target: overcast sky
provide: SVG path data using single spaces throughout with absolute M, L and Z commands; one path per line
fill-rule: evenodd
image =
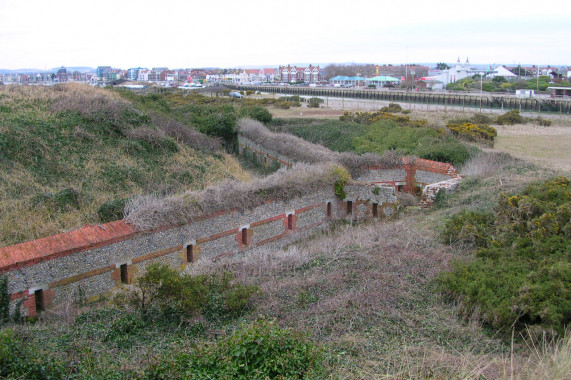
M 274 66 L 281 64 L 342 62 L 375 63 L 454 62 L 459 58 L 477 64 L 512 63 L 571 65 L 571 7 L 568 0 L 553 0 L 540 2 L 493 0 L 428 1 L 318 0 L 200 0 L 137 0 L 0 0 L 0 68 L 9 69 L 30 68 L 47 69 L 59 66 L 90 66 L 109 65 L 117 68 L 166 66 L 170 68 L 189 67 L 232 67 L 249 65 Z

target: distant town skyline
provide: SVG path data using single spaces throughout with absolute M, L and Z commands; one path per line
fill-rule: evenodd
M 433 62 L 455 62 L 458 56 L 463 61 L 468 57 L 473 64 L 501 64 L 571 65 L 571 50 L 567 45 L 571 38 L 571 10 L 566 1 L 554 0 L 547 3 L 521 4 L 484 0 L 475 3 L 445 0 L 429 4 L 415 0 L 407 2 L 405 6 L 369 0 L 339 1 L 290 0 L 284 3 L 271 3 L 259 0 L 226 1 L 196 4 L 188 1 L 166 0 L 161 2 L 100 0 L 94 3 L 69 0 L 38 1 L 3 0 L 0 4 L 0 69 L 48 69 L 62 66 L 89 66 L 110 65 L 118 68 L 167 66 L 171 68 L 202 67 L 267 67 L 300 62 L 316 64 L 354 62 L 358 63 L 395 64 Z

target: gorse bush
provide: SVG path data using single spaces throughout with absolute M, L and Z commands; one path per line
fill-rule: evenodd
M 452 132 L 455 136 L 465 140 L 478 142 L 479 141 L 483 141 L 492 143 L 497 135 L 496 129 L 482 124 L 477 125 L 472 123 L 468 123 L 456 124 L 449 123 L 447 126 Z
M 380 121 L 386 121 L 388 120 L 393 121 L 401 125 L 405 125 L 413 127 L 421 127 L 426 125 L 427 121 L 423 119 L 415 120 L 410 119 L 408 116 L 398 116 L 393 114 L 392 111 L 396 107 L 393 107 L 390 112 L 380 111 L 372 112 L 357 112 L 353 113 L 346 111 L 339 119 L 340 121 L 361 123 L 362 124 L 372 124 L 376 123 Z
M 571 199 L 570 180 L 564 177 L 558 177 L 540 184 L 528 186 L 520 195 L 501 194 L 494 216 L 469 211 L 456 215 L 445 224 L 442 239 L 448 242 L 456 241 L 473 244 L 477 247 L 477 260 L 468 263 L 457 262 L 452 272 L 441 275 L 439 279 L 440 289 L 451 298 L 462 299 L 463 312 L 467 315 L 476 307 L 480 310 L 482 320 L 496 328 L 508 329 L 514 324 L 518 329 L 526 325 L 537 325 L 544 329 L 561 333 L 571 320 Z
M 443 229 L 441 233 L 441 240 L 447 244 L 452 244 L 460 242 L 464 244 L 469 244 L 475 247 L 483 247 L 487 246 L 491 238 L 495 220 L 495 216 L 489 212 L 482 212 L 470 210 L 463 210 L 445 221 Z

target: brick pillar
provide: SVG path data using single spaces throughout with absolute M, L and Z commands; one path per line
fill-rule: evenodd
M 239 251 L 246 250 L 251 243 L 253 232 L 249 225 L 248 226 L 242 227 L 240 228 L 238 233 L 236 236 L 236 240 L 238 243 L 238 247 Z
M 182 266 L 183 268 L 190 263 L 196 261 L 198 258 L 201 250 L 200 246 L 196 244 L 196 241 L 192 241 L 191 243 L 184 245 L 183 250 L 179 252 L 179 257 L 181 258 L 182 262 Z M 190 257 L 191 261 L 188 261 Z
M 406 172 L 406 176 L 405 178 L 406 184 L 404 188 L 404 191 L 408 193 L 412 193 L 414 190 L 416 182 L 416 167 L 411 163 L 407 163 L 403 165 L 403 167 Z
M 286 217 L 283 220 L 283 224 L 285 228 L 286 232 L 293 231 L 297 230 L 298 217 L 296 214 L 292 212 L 293 213 L 286 213 Z
M 26 297 L 23 303 L 23 307 L 28 310 L 28 317 L 33 317 L 37 316 L 40 310 L 37 309 L 37 306 L 40 300 L 36 298 L 41 296 L 42 298 L 41 302 L 45 311 L 52 303 L 55 297 L 55 292 L 51 289 L 37 289 Z
M 137 269 L 135 265 L 124 263 L 126 264 L 116 264 L 116 268 L 111 272 L 111 277 L 118 285 L 123 284 L 131 284 L 135 276 Z M 124 266 L 126 273 L 126 278 L 123 279 L 122 273 L 122 266 Z

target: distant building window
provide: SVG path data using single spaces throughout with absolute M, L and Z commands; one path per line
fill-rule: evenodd
M 346 211 L 347 215 L 352 215 L 353 207 L 353 202 L 351 201 L 347 201 L 347 209 Z
M 287 214 L 287 229 L 289 230 L 293 230 L 293 214 L 289 214 L 288 216 Z
M 327 202 L 326 209 L 326 213 L 327 217 L 332 217 L 332 204 L 331 202 Z
M 374 218 L 377 218 L 378 216 L 378 203 L 373 203 L 372 206 L 372 213 Z

